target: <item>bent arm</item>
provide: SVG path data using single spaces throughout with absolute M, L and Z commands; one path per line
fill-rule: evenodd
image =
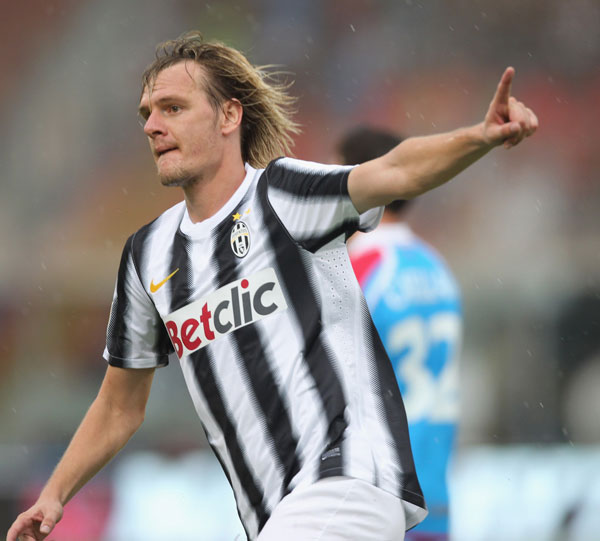
M 514 69 L 506 68 L 482 123 L 447 133 L 407 139 L 383 156 L 360 165 L 351 171 L 348 181 L 349 194 L 356 208 L 361 213 L 371 208 L 387 204 L 396 199 L 411 199 L 448 181 L 497 146 L 503 144 L 507 147 L 514 146 L 535 132 L 538 126 L 538 119 L 530 109 L 510 95 Z
M 62 516 L 62 508 L 76 493 L 89 480 L 118 453 L 143 422 L 147 402 L 155 369 L 126 369 L 109 366 L 98 394 L 82 421 L 65 452 L 33 507 L 19 516 L 9 531 L 7 540 L 15 540 L 19 534 L 31 533 L 33 539 L 43 539 Z
M 481 133 L 481 125 L 459 129 L 452 132 L 429 136 L 408 138 L 382 157 L 363 163 L 351 171 L 348 182 L 349 194 L 357 210 L 361 213 L 373 207 L 385 205 L 397 199 L 411 199 L 448 181 L 490 151 L 492 147 L 484 142 Z

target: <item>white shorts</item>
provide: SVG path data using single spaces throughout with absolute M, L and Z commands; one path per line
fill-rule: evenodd
M 298 488 L 284 498 L 277 506 L 258 537 L 258 541 L 404 541 L 406 522 L 402 500 L 393 495 L 359 479 L 344 477 L 332 477 L 320 480 L 311 485 Z

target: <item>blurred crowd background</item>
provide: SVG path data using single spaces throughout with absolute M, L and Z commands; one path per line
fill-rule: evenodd
M 540 120 L 539 134 L 516 149 L 498 149 L 447 185 L 421 197 L 409 214 L 409 224 L 445 256 L 462 287 L 465 313 L 465 340 L 460 364 L 462 398 L 460 433 L 453 473 L 454 539 L 595 539 L 600 527 L 585 511 L 600 509 L 600 164 L 600 4 L 595 0 L 456 0 L 452 2 L 407 0 L 263 0 L 198 2 L 191 0 L 33 0 L 2 3 L 0 22 L 0 124 L 2 128 L 0 167 L 0 531 L 5 531 L 21 508 L 35 497 L 95 395 L 106 367 L 101 355 L 121 248 L 129 235 L 180 198 L 180 191 L 161 187 L 136 114 L 141 76 L 158 42 L 194 28 L 241 50 L 256 64 L 277 64 L 292 81 L 303 131 L 293 151 L 298 158 L 329 162 L 339 135 L 360 122 L 395 130 L 406 136 L 444 131 L 481 121 L 504 67 L 516 67 L 515 95 L 535 110 Z M 175 361 L 156 375 L 145 424 L 120 456 L 69 504 L 58 540 L 234 539 L 239 528 L 228 488 L 206 450 L 205 439 Z

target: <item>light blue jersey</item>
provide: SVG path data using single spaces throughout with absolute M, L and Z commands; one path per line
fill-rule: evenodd
M 411 443 L 417 472 L 430 514 L 415 530 L 420 532 L 443 533 L 448 532 L 448 495 L 446 477 L 448 463 L 453 447 L 458 419 L 458 370 L 457 363 L 462 334 L 462 320 L 460 294 L 457 284 L 442 258 L 431 247 L 414 235 L 408 227 L 402 224 L 381 224 L 374 232 L 361 236 L 350 244 L 350 253 L 353 266 L 364 293 L 375 324 L 392 363 L 403 398 L 408 418 Z

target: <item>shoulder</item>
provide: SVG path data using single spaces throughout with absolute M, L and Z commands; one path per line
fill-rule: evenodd
M 332 172 L 349 171 L 355 166 L 326 164 L 287 157 L 281 157 L 274 160 L 267 166 L 267 170 L 286 172 L 293 174 L 324 175 L 331 174 Z
M 437 266 L 450 272 L 449 271 L 448 265 L 443 255 L 431 244 L 420 237 L 415 234 L 411 245 L 423 255 L 423 257 L 430 261 L 432 265 Z
M 141 247 L 149 236 L 160 231 L 162 234 L 171 235 L 175 234 L 178 229 L 185 210 L 185 201 L 181 201 L 168 209 L 156 218 L 143 226 L 131 235 L 127 241 L 126 245 L 130 250 L 134 252 Z
M 265 170 L 264 176 L 270 187 L 298 195 L 307 195 L 313 193 L 320 195 L 333 195 L 338 196 L 346 191 L 347 176 L 354 166 L 345 166 L 325 164 L 286 157 L 281 157 L 271 162 Z
M 436 248 L 415 234 L 411 245 L 409 246 L 408 263 L 403 262 L 403 251 L 399 252 L 399 266 L 407 265 L 410 267 L 417 268 L 431 276 L 434 276 L 437 287 L 446 292 L 447 298 L 460 296 L 458 283 L 455 276 L 446 260 Z

